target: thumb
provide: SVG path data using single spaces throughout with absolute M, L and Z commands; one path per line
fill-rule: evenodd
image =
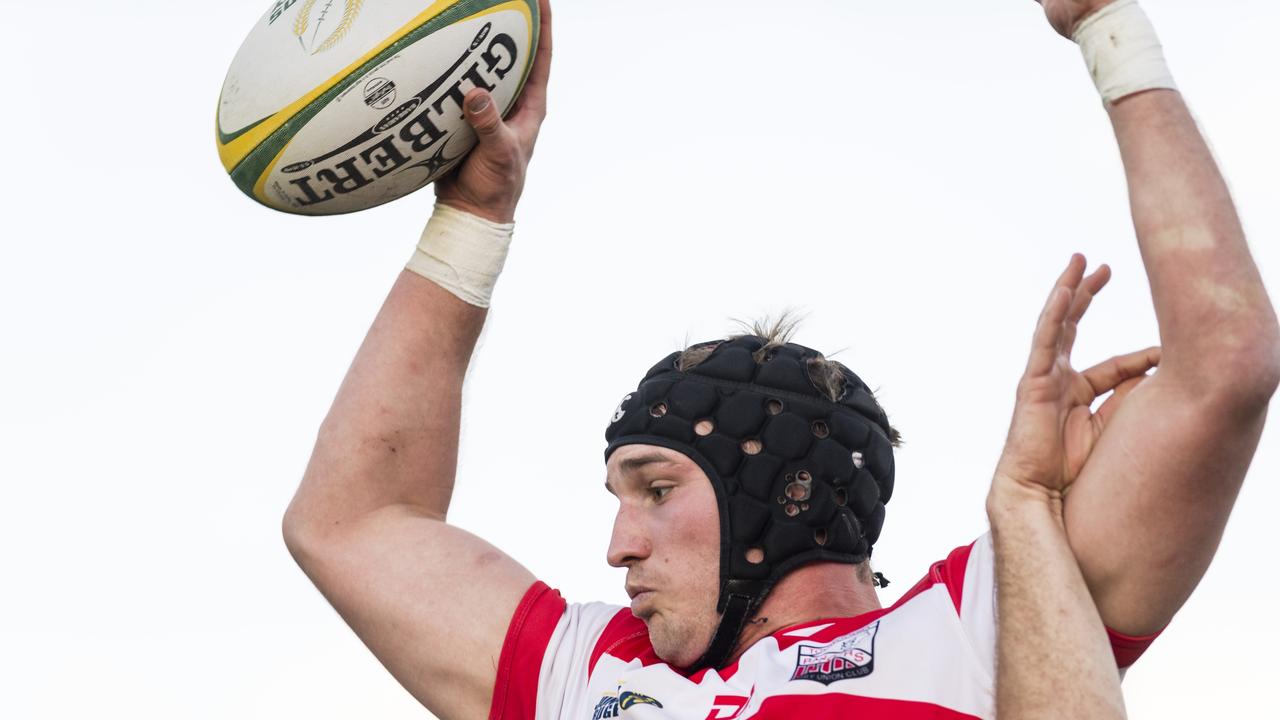
M 503 122 L 491 95 L 486 91 L 478 89 L 473 91 L 466 97 L 465 106 L 466 119 L 475 131 L 481 144 L 485 144 L 493 141 L 503 131 Z
M 1111 395 L 1099 408 L 1094 416 L 1101 425 L 1105 426 L 1115 414 L 1125 397 L 1151 376 L 1145 375 L 1140 375 L 1127 379 L 1116 386 Z

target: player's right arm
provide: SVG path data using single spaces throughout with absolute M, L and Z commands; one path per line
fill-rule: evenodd
M 512 614 L 535 578 L 496 547 L 446 522 L 456 469 L 463 380 L 486 313 L 415 273 L 401 273 L 356 356 L 322 427 L 304 478 L 284 518 L 285 542 L 307 575 L 390 672 L 431 711 L 442 718 L 483 718 L 488 716 L 499 658 Z M 525 171 L 543 118 L 551 52 L 550 7 L 542 1 L 542 33 L 537 58 L 518 108 L 503 122 L 492 102 L 477 112 L 476 102 L 488 97 L 477 91 L 467 97 L 468 116 L 481 142 L 456 175 L 436 186 L 440 202 L 495 222 L 510 222 L 523 187 Z

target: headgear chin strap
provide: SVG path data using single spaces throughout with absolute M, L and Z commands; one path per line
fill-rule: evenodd
M 650 370 L 635 391 L 624 398 L 606 432 L 606 461 L 618 447 L 634 444 L 656 445 L 678 451 L 693 459 L 712 481 L 719 505 L 721 535 L 719 612 L 722 618 L 706 654 L 693 666 L 722 668 L 747 622 L 779 579 L 803 564 L 820 560 L 856 564 L 868 559 L 881 530 L 895 475 L 889 422 L 865 384 L 843 365 L 844 393 L 835 403 L 816 385 L 811 373 L 820 353 L 796 344 L 777 345 L 758 363 L 754 355 L 766 346 L 765 339 L 749 336 L 719 343 L 703 362 L 685 372 L 675 367 L 681 352 L 673 353 Z

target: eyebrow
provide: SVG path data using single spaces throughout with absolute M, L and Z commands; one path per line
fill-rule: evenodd
M 634 471 L 649 465 L 663 463 L 672 463 L 676 462 L 664 454 L 653 452 L 648 454 L 627 458 L 619 463 L 620 469 L 626 471 Z
M 651 452 L 651 453 L 630 457 L 619 462 L 619 470 L 623 472 L 634 472 L 645 467 L 656 464 L 669 463 L 675 463 L 676 461 L 669 457 L 657 452 Z M 617 494 L 610 485 L 607 478 L 604 483 L 605 489 L 612 494 Z

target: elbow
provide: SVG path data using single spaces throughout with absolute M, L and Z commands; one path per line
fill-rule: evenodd
M 1280 328 L 1274 314 L 1268 313 L 1267 319 L 1257 324 L 1248 335 L 1249 339 L 1238 354 L 1241 361 L 1231 370 L 1237 374 L 1236 382 L 1239 386 L 1240 400 L 1258 404 L 1264 407 L 1268 404 L 1280 386 Z
M 1264 404 L 1268 404 L 1280 386 L 1280 331 L 1272 340 L 1262 362 L 1262 366 L 1257 379 L 1257 391 Z
M 1196 383 L 1204 397 L 1234 409 L 1265 409 L 1280 386 L 1280 330 L 1273 320 L 1260 328 L 1256 327 L 1242 336 L 1246 339 L 1225 343 L 1215 359 L 1199 376 Z
M 293 506 L 284 514 L 281 525 L 282 536 L 285 545 L 291 556 L 301 565 L 303 561 L 306 534 L 304 528 L 299 519 L 293 511 Z
M 284 543 L 287 549 L 296 562 L 305 570 L 309 560 L 315 556 L 321 534 L 316 522 L 306 514 L 299 496 L 296 496 L 284 514 L 281 523 L 281 530 Z

